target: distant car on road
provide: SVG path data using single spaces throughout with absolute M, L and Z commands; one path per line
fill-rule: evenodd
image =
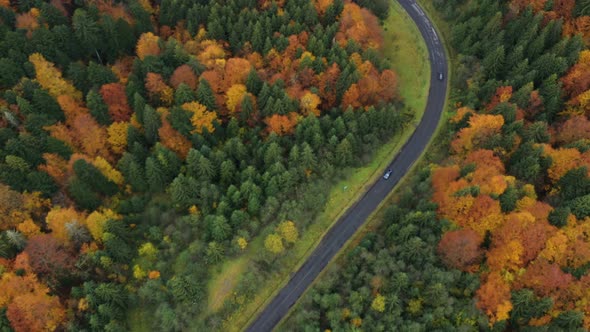
M 386 181 L 389 178 L 392 173 L 392 170 L 390 169 L 388 169 L 385 173 L 383 177 Z
M 439 72 L 438 80 L 439 79 L 441 81 L 443 81 L 444 77 L 442 72 Z

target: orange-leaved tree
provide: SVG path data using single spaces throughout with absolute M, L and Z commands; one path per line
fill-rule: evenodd
M 457 135 L 457 137 L 451 144 L 453 151 L 460 153 L 464 153 L 469 151 L 483 143 L 490 137 L 495 134 L 499 134 L 501 129 L 504 124 L 504 119 L 502 115 L 477 114 L 473 114 L 469 121 L 469 127 L 461 129 Z
M 167 119 L 168 111 L 164 108 L 159 108 L 158 110 L 161 114 L 161 120 L 162 124 L 158 131 L 158 132 L 162 145 L 173 151 L 180 157 L 183 159 L 185 159 L 189 151 L 192 146 L 191 142 L 184 136 L 176 130 L 175 130 Z
M 50 175 L 55 181 L 59 185 L 64 185 L 69 175 L 67 171 L 67 161 L 59 155 L 55 153 L 44 153 L 43 157 L 46 163 L 38 166 L 39 170 L 43 171 Z
M 397 99 L 397 76 L 392 70 L 385 70 L 380 74 L 370 61 L 361 62 L 359 58 L 359 64 L 358 69 L 362 76 L 357 83 L 353 84 L 345 94 L 343 98 L 343 107 L 351 106 L 356 107 L 362 106 L 367 107 L 383 102 L 389 102 Z
M 146 56 L 150 56 L 150 55 L 154 56 L 159 55 L 160 51 L 159 42 L 159 37 L 150 32 L 142 34 L 138 40 L 136 49 L 137 55 L 142 61 Z
M 574 279 L 572 275 L 564 272 L 559 265 L 544 258 L 540 257 L 531 263 L 527 268 L 524 274 L 517 279 L 514 286 L 515 289 L 528 288 L 533 289 L 538 296 L 545 297 L 555 294 L 568 288 L 573 280 Z
M 49 289 L 38 281 L 36 277 L 33 273 L 27 273 L 18 276 L 15 272 L 5 271 L 0 278 L 0 307 L 7 307 L 6 315 L 12 328 L 17 332 L 40 331 L 53 331 L 59 328 L 66 319 L 66 313 L 58 297 L 49 295 Z
M 166 84 L 160 74 L 150 72 L 146 74 L 145 87 L 150 93 L 153 97 L 157 97 L 163 104 L 168 105 L 172 104 L 173 98 L 173 89 Z
M 76 259 L 74 255 L 74 251 L 68 248 L 55 237 L 49 234 L 39 234 L 28 239 L 27 244 L 24 250 L 20 255 L 26 255 L 27 262 L 33 272 L 42 280 L 48 283 L 48 285 L 56 286 L 60 283 L 60 279 L 72 273 L 75 265 Z
M 463 230 L 450 231 L 445 233 L 438 244 L 438 252 L 445 264 L 452 267 L 465 271 L 471 271 L 477 267 L 483 257 L 483 251 L 480 246 L 483 241 L 482 237 L 474 231 L 470 229 L 461 229 Z
M 65 124 L 71 126 L 76 118 L 80 115 L 89 113 L 88 109 L 84 106 L 82 102 L 75 99 L 69 95 L 61 95 L 57 97 L 57 101 L 64 114 L 65 118 Z
M 340 78 L 341 71 L 337 64 L 333 63 L 330 67 L 327 68 L 324 72 L 320 74 L 319 79 L 319 84 L 320 96 L 323 102 L 322 109 L 328 109 L 335 106 L 336 100 L 336 86 L 339 76 Z
M 291 134 L 293 131 L 298 121 L 298 113 L 292 112 L 287 115 L 283 115 L 275 114 L 271 116 L 264 119 L 264 121 L 267 125 L 267 129 L 269 132 L 273 132 L 279 135 Z
M 110 83 L 102 86 L 100 90 L 100 93 L 105 103 L 108 107 L 108 111 L 111 118 L 114 122 L 129 121 L 132 112 L 128 104 L 127 97 L 125 92 L 125 88 L 122 84 L 118 83 Z
M 332 5 L 333 1 L 334 0 L 313 0 L 313 3 L 316 9 L 316 10 L 320 16 L 323 16 L 330 5 Z
M 501 86 L 496 89 L 496 92 L 491 101 L 486 107 L 487 111 L 491 110 L 501 103 L 508 102 L 512 96 L 513 90 L 514 89 L 510 86 Z
M 32 31 L 40 27 L 39 21 L 38 20 L 40 15 L 40 11 L 36 8 L 32 8 L 29 12 L 23 13 L 16 16 L 16 22 L 15 26 L 19 29 L 27 30 L 27 37 L 32 37 Z
M 127 11 L 127 7 L 122 3 L 116 3 L 110 0 L 96 0 L 91 3 L 95 4 L 100 12 L 110 16 L 116 20 L 121 19 L 125 21 L 132 26 L 133 22 L 133 18 Z
M 361 93 L 358 84 L 354 83 L 347 89 L 342 98 L 342 107 L 345 108 L 351 107 L 354 108 L 358 108 L 362 106 L 361 99 Z
M 590 50 L 584 50 L 580 53 L 578 61 L 575 65 L 571 67 L 566 75 L 561 78 L 561 82 L 563 83 L 563 89 L 566 95 L 573 98 L 590 89 Z
M 223 78 L 225 87 L 228 88 L 236 84 L 244 84 L 249 73 L 251 69 L 251 65 L 249 61 L 243 58 L 231 58 L 226 61 L 224 69 L 224 73 Z
M 76 141 L 79 142 L 82 151 L 91 157 L 102 156 L 108 159 L 112 159 L 108 149 L 107 138 L 107 130 L 98 124 L 94 118 L 89 114 L 83 114 L 75 118 L 72 128 L 72 133 Z
M 194 72 L 190 66 L 186 64 L 184 64 L 175 69 L 175 70 L 170 78 L 170 83 L 174 88 L 178 88 L 181 83 L 188 85 L 192 89 L 196 89 L 197 85 L 197 78 Z
M 501 159 L 490 150 L 478 149 L 468 154 L 463 161 L 463 165 L 475 165 L 475 170 L 469 176 L 470 185 L 477 185 L 479 188 L 479 193 L 485 194 L 489 194 L 497 196 L 502 194 L 506 189 L 509 182 L 514 182 L 514 178 L 505 176 L 504 173 L 505 172 L 504 165 Z
M 344 8 L 341 14 L 339 31 L 336 35 L 336 39 L 343 47 L 351 39 L 357 42 L 364 48 L 380 48 L 382 41 L 381 31 L 378 20 L 368 9 L 362 8 L 353 2 L 349 2 L 344 5 Z
M 550 180 L 555 183 L 564 175 L 571 169 L 576 168 L 580 166 L 582 162 L 582 155 L 578 149 L 574 148 L 559 148 L 555 149 L 547 144 L 543 144 L 543 153 L 551 158 L 552 162 L 547 172 Z
M 511 291 L 509 283 L 505 281 L 499 272 L 492 272 L 482 277 L 482 284 L 476 293 L 477 307 L 486 313 L 490 318 L 490 324 L 500 321 L 505 320 L 509 318 L 509 314 L 512 309 L 511 296 Z

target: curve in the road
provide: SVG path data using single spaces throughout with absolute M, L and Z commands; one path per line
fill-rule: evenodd
M 267 306 L 251 325 L 247 328 L 247 332 L 267 332 L 273 329 L 335 255 L 395 186 L 422 153 L 435 132 L 445 104 L 447 87 L 448 70 L 444 46 L 441 41 L 431 21 L 415 0 L 397 0 L 417 25 L 427 45 L 431 67 L 431 82 L 426 109 L 421 121 L 412 135 L 392 161 L 389 168 L 393 170 L 388 180 L 378 179 L 371 187 L 336 223 L 326 234 L 307 260 L 292 277 L 288 283 Z M 444 75 L 441 81 L 439 74 Z

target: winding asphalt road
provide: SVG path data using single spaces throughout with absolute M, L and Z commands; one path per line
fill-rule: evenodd
M 395 186 L 422 153 L 435 132 L 444 107 L 446 95 L 448 71 L 444 47 L 432 23 L 418 4 L 413 0 L 397 0 L 417 25 L 427 45 L 431 67 L 431 81 L 427 105 L 423 118 L 410 138 L 391 162 L 389 168 L 393 171 L 388 180 L 380 178 L 371 187 L 336 223 L 327 233 L 307 260 L 292 277 L 288 283 L 268 305 L 256 320 L 247 328 L 247 332 L 267 332 L 273 329 L 335 255 Z M 443 80 L 438 79 L 441 72 L 443 76 Z

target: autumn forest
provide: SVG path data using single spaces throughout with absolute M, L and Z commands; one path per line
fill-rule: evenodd
M 431 4 L 435 14 L 448 27 L 446 35 L 453 55 L 450 104 L 448 118 L 426 158 L 381 217 L 380 224 L 354 244 L 305 296 L 283 327 L 297 331 L 333 330 L 404 331 L 517 331 L 582 331 L 590 329 L 590 144 L 590 50 L 590 1 L 548 1 L 434 0 Z
M 413 114 L 405 112 L 397 91 L 397 77 L 379 51 L 383 40 L 378 15 L 388 15 L 378 6 L 347 1 L 264 1 L 246 0 L 216 1 L 78 1 L 2 0 L 0 10 L 0 330 L 29 331 L 124 331 L 134 328 L 133 317 L 138 314 L 145 329 L 166 331 L 215 329 L 235 309 L 230 304 L 212 313 L 207 308 L 207 287 L 211 267 L 242 254 L 254 238 L 264 239 L 261 253 L 236 289 L 246 302 L 257 292 L 251 280 L 264 278 L 276 268 L 275 260 L 286 252 L 325 204 L 329 186 L 349 168 L 369 162 L 375 148 L 403 129 Z
M 266 281 L 289 267 L 286 260 L 330 199 L 330 187 L 372 161 L 379 147 L 397 138 L 417 120 L 415 111 L 405 105 L 396 71 L 384 49 L 383 21 L 388 17 L 390 3 L 385 0 L 19 0 L 0 0 L 0 331 L 226 331 L 228 322 L 259 295 Z M 590 329 L 590 52 L 590 0 L 424 0 L 444 27 L 451 59 L 449 107 L 430 150 L 386 209 L 378 225 L 344 253 L 303 297 L 282 326 L 291 331 L 486 330 L 574 331 Z M 248 260 L 246 268 L 221 303 L 212 306 L 210 293 L 218 267 L 240 259 Z

